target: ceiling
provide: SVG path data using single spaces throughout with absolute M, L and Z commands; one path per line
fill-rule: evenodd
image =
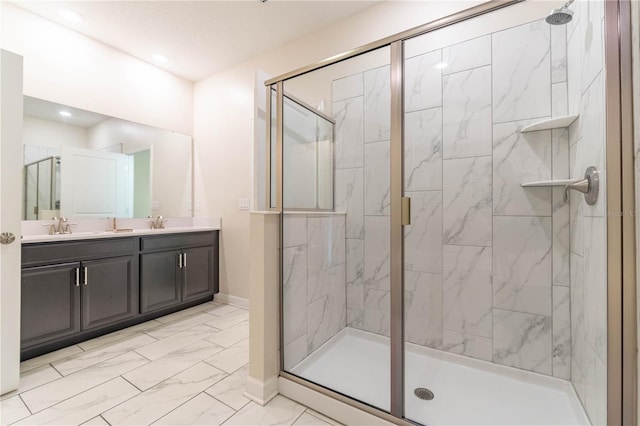
M 89 128 L 109 118 L 110 117 L 104 115 L 40 99 L 27 96 L 24 96 L 24 115 L 71 125 L 79 127 Z M 64 116 L 59 113 L 66 113 Z
M 197 81 L 214 73 L 293 40 L 370 7 L 380 1 L 359 1 L 307 0 L 300 1 L 274 0 L 263 3 L 258 0 L 237 0 L 233 1 L 13 1 L 15 5 L 116 48 L 191 81 Z M 59 15 L 62 8 L 71 10 L 83 17 L 79 23 L 70 21 Z M 155 64 L 152 59 L 154 54 L 161 54 L 170 59 L 165 64 Z

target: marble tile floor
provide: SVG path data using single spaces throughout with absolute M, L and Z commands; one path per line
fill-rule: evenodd
M 245 379 L 248 373 L 249 347 L 248 311 L 243 308 L 217 302 L 209 302 L 25 361 L 21 365 L 21 380 L 19 390 L 0 396 L 0 425 L 9 425 L 236 425 L 337 425 L 335 421 L 282 396 L 278 396 L 263 407 L 244 396 Z

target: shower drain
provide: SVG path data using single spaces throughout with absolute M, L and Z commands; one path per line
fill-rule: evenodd
M 414 390 L 414 394 L 419 398 L 425 400 L 430 400 L 434 399 L 434 393 L 428 389 L 426 388 L 419 387 Z

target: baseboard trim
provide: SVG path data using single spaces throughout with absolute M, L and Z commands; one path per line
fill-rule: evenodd
M 274 377 L 264 382 L 248 375 L 246 383 L 246 389 L 244 396 L 257 403 L 263 406 L 266 404 L 278 394 L 278 377 Z
M 249 307 L 249 299 L 222 293 L 216 293 L 214 296 L 214 301 L 216 301 L 224 303 L 229 304 L 248 309 Z

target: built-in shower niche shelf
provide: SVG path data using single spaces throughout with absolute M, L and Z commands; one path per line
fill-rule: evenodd
M 520 187 L 546 187 L 565 186 L 576 182 L 576 179 L 559 179 L 557 180 L 536 181 L 532 182 L 522 183 Z
M 520 131 L 520 133 L 524 133 L 528 132 L 553 129 L 565 128 L 571 125 L 580 115 L 569 115 L 556 117 L 542 120 L 524 127 Z

